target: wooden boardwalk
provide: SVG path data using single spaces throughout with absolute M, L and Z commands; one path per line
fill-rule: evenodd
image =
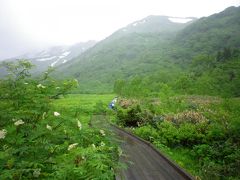
M 149 143 L 114 125 L 110 126 L 107 122 L 107 124 L 102 121 L 106 121 L 104 117 L 96 116 L 92 119 L 94 124 L 100 124 L 113 130 L 117 135 L 121 141 L 121 147 L 125 156 L 120 157 L 120 161 L 125 163 L 128 165 L 128 169 L 123 170 L 116 176 L 116 180 L 174 180 L 195 179 L 181 168 L 170 160 L 157 150 Z M 100 120 L 102 123 L 99 123 Z
M 186 172 L 180 168 L 159 152 L 152 146 L 148 143 L 124 131 L 120 129 L 115 127 L 116 132 L 123 141 L 121 147 L 126 156 L 121 158 L 121 161 L 128 164 L 128 169 L 124 170 L 117 176 L 116 180 L 152 180 L 178 180 L 195 179 Z M 131 163 L 127 163 L 130 161 Z

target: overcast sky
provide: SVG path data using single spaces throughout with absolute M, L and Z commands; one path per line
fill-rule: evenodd
M 177 17 L 201 17 L 210 15 L 221 11 L 230 6 L 240 6 L 240 0 L 153 0 L 0 0 L 0 59 L 12 56 L 15 56 L 31 49 L 52 45 L 58 45 L 65 44 L 69 45 L 75 43 L 90 40 L 100 40 L 108 36 L 118 29 L 132 22 L 143 18 L 149 15 L 165 15 Z

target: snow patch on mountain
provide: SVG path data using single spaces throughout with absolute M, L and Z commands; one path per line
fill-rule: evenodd
M 191 21 L 194 19 L 188 18 L 184 18 L 174 17 L 170 17 L 168 18 L 171 22 L 180 23 L 186 23 Z
M 65 57 L 66 56 L 62 55 L 57 58 L 61 59 Z
M 140 24 L 144 24 L 146 21 L 145 19 L 141 21 L 138 21 L 132 24 L 133 27 L 134 25 L 134 27 Z
M 67 62 L 69 60 L 64 59 L 62 63 L 63 63 L 63 64 Z
M 139 24 L 137 22 L 133 24 L 133 26 L 137 26 Z
M 52 60 L 56 58 L 56 56 L 51 56 L 53 57 L 42 58 L 36 60 L 38 61 L 47 61 Z
M 68 56 L 71 52 L 72 51 L 67 51 L 62 54 L 64 56 Z
M 52 65 L 49 66 L 54 67 L 56 64 L 56 62 L 57 64 L 60 59 L 59 59 L 57 60 L 50 64 Z

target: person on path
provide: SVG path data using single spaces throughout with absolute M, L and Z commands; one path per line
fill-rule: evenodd
M 117 101 L 117 97 L 115 97 L 111 102 L 109 105 L 110 110 L 111 109 L 114 109 L 115 107 L 115 105 Z

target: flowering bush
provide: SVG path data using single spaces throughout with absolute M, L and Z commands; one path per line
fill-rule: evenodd
M 102 130 L 86 127 L 84 128 L 79 120 L 70 118 L 68 116 L 56 111 L 50 104 L 53 100 L 65 94 L 72 88 L 78 85 L 77 80 L 61 81 L 57 81 L 50 77 L 51 70 L 47 71 L 41 77 L 34 79 L 30 77 L 29 71 L 32 66 L 28 61 L 22 60 L 16 64 L 12 63 L 4 63 L 3 65 L 9 72 L 8 76 L 0 80 L 0 108 L 1 106 L 0 116 L 0 179 L 32 179 L 36 178 L 45 179 L 53 178 L 58 179 L 84 179 L 109 179 L 114 178 L 115 171 L 118 166 L 118 147 L 105 136 L 106 132 Z

